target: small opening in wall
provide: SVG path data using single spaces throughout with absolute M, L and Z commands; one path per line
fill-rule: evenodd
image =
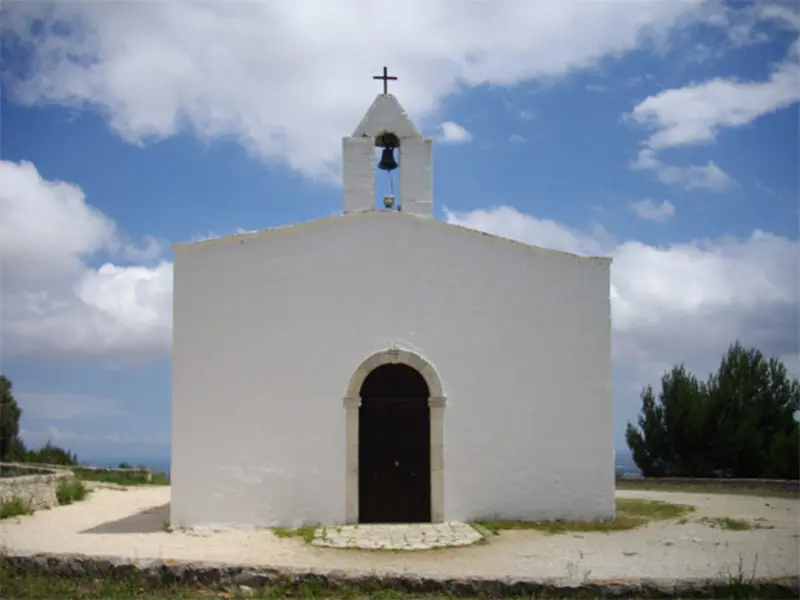
M 393 132 L 384 131 L 377 136 L 375 140 L 376 147 L 383 148 L 389 146 L 397 148 L 400 144 L 399 138 Z
M 377 140 L 374 155 L 375 198 L 373 207 L 378 210 L 399 211 L 399 164 L 400 160 L 399 153 L 399 147 L 390 145 L 385 147 L 378 145 Z M 392 149 L 394 159 L 398 165 L 398 168 L 388 171 L 382 169 L 378 167 L 381 161 L 383 154 L 387 147 Z M 393 134 L 386 134 L 396 138 Z

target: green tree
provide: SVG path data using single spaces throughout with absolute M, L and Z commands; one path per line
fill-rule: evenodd
M 794 416 L 800 405 L 800 383 L 788 376 L 785 366 L 777 359 L 767 359 L 757 350 L 744 348 L 737 342 L 730 346 L 716 373 L 709 376 L 707 383 L 700 382 L 681 365 L 674 368 L 661 379 L 661 392 L 657 399 L 650 385 L 642 391 L 642 407 L 637 427 L 628 422 L 626 440 L 632 452 L 634 460 L 644 476 L 710 477 L 799 478 L 800 427 Z
M 652 477 L 667 476 L 682 476 L 703 477 L 712 475 L 712 466 L 708 458 L 708 437 L 711 427 L 711 419 L 708 408 L 706 386 L 693 375 L 687 372 L 683 365 L 678 365 L 663 376 L 661 382 L 661 392 L 657 399 L 650 385 L 642 392 L 642 411 L 638 420 L 639 430 L 629 423 L 626 432 L 626 440 L 632 452 L 634 460 L 644 475 Z
M 43 464 L 71 466 L 79 464 L 77 455 L 68 450 L 66 450 L 54 445 L 49 440 L 46 444 L 37 450 L 28 450 L 26 458 L 27 462 Z
M 18 457 L 11 456 L 18 453 L 21 445 L 19 438 L 19 422 L 22 411 L 17 404 L 12 393 L 12 384 L 10 380 L 4 376 L 0 374 L 0 462 L 11 460 Z
M 30 462 L 63 465 L 78 465 L 78 457 L 71 452 L 58 447 L 48 442 L 41 448 L 37 450 L 27 450 L 19 435 L 19 426 L 22 410 L 17 404 L 12 393 L 12 382 L 4 376 L 0 375 L 0 462 Z
M 794 414 L 800 407 L 800 381 L 788 376 L 785 366 L 776 358 L 766 359 L 759 350 L 743 348 L 738 342 L 731 346 L 721 362 L 717 373 L 710 377 L 708 387 L 709 402 L 715 414 L 718 432 L 714 439 L 714 454 L 718 470 L 725 476 L 741 478 L 774 478 L 797 479 L 800 475 L 800 428 Z

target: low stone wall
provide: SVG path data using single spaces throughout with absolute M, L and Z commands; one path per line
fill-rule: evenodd
M 743 582 L 722 579 L 674 580 L 624 580 L 604 581 L 590 580 L 579 583 L 560 582 L 556 580 L 461 578 L 439 578 L 405 572 L 384 574 L 337 571 L 302 571 L 277 568 L 235 566 L 211 563 L 184 563 L 167 560 L 140 560 L 135 562 L 112 557 L 76 555 L 39 554 L 35 555 L 0 555 L 0 565 L 16 574 L 46 574 L 63 578 L 81 579 L 91 577 L 120 581 L 138 580 L 142 587 L 179 585 L 221 589 L 252 594 L 255 590 L 269 586 L 280 586 L 287 590 L 299 591 L 303 585 L 323 586 L 327 589 L 368 593 L 386 589 L 418 594 L 429 593 L 455 597 L 459 596 L 496 598 L 517 596 L 559 598 L 576 597 L 631 598 L 728 597 L 735 591 L 742 592 L 744 587 L 753 594 L 747 597 L 781 598 L 797 598 L 800 594 L 800 577 L 793 577 Z
M 676 478 L 668 477 L 660 478 L 626 477 L 617 477 L 617 483 L 623 483 L 627 486 L 632 487 L 638 485 L 644 487 L 653 488 L 660 485 L 674 487 L 690 487 L 694 486 L 713 487 L 719 487 L 733 490 L 737 489 L 741 490 L 746 489 L 775 490 L 773 491 L 800 493 L 800 480 L 754 479 L 712 478 Z
M 0 463 L 0 468 L 12 470 L 22 473 L 26 471 L 32 471 L 36 474 L 7 477 L 0 477 L 0 503 L 4 503 L 18 499 L 22 499 L 33 511 L 54 506 L 58 504 L 56 491 L 61 483 L 73 480 L 74 476 L 72 472 L 66 469 L 47 469 L 40 467 L 32 467 L 17 463 Z
M 51 470 L 54 469 L 69 469 L 75 471 L 83 471 L 89 473 L 142 473 L 145 481 L 150 482 L 152 479 L 152 470 L 148 468 L 131 467 L 129 468 L 100 467 L 80 465 L 65 466 L 41 463 L 25 463 L 26 466 L 30 466 L 31 468 Z

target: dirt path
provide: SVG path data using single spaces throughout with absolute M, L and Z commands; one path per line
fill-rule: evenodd
M 143 487 L 124 490 L 96 489 L 87 501 L 0 522 L 0 545 L 14 553 L 46 552 L 235 563 L 307 569 L 407 572 L 444 577 L 460 576 L 558 578 L 570 581 L 589 579 L 686 578 L 734 575 L 742 568 L 746 576 L 772 577 L 799 574 L 800 538 L 800 500 L 712 494 L 637 491 L 618 491 L 617 498 L 645 498 L 696 506 L 696 511 L 686 520 L 656 522 L 637 530 L 609 533 L 575 533 L 548 535 L 533 531 L 508 532 L 492 537 L 489 544 L 457 549 L 397 553 L 323 549 L 309 546 L 297 539 L 282 539 L 265 530 L 243 530 L 220 532 L 167 532 L 164 527 L 168 519 L 169 487 Z M 726 530 L 709 523 L 716 518 L 743 519 L 756 527 L 741 531 Z

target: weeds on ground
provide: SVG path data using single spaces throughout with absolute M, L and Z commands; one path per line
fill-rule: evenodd
M 712 527 L 717 527 L 724 530 L 737 531 L 744 531 L 754 529 L 772 529 L 775 527 L 768 525 L 764 525 L 760 523 L 739 519 L 727 517 L 703 517 L 697 521 L 706 524 Z
M 252 598 L 258 600 L 285 598 L 327 598 L 333 600 L 403 600 L 413 598 L 424 600 L 444 600 L 450 596 L 429 594 L 405 593 L 387 589 L 383 590 L 360 591 L 355 589 L 328 589 L 321 583 L 294 583 L 289 580 L 261 588 L 253 588 L 246 586 L 206 586 L 183 584 L 161 584 L 146 580 L 139 572 L 115 579 L 93 577 L 63 578 L 51 573 L 23 573 L 12 567 L 0 557 L 0 589 L 5 597 L 21 600 L 38 600 L 45 598 L 52 600 L 70 600 L 81 598 L 85 600 L 115 599 L 160 600 L 209 600 L 239 598 Z
M 60 483 L 56 491 L 56 496 L 57 500 L 60 505 L 68 505 L 78 501 L 84 500 L 88 494 L 88 490 L 82 481 L 76 479 L 69 481 Z
M 294 529 L 277 527 L 272 529 L 275 536 L 282 538 L 290 538 L 297 537 L 302 539 L 307 543 L 313 541 L 318 526 L 314 525 L 315 526 L 306 526 Z
M 740 552 L 737 572 L 732 574 L 729 570 L 727 573 L 723 573 L 723 577 L 727 580 L 729 598 L 757 598 L 758 596 L 754 595 L 758 558 L 758 553 L 754 557 L 751 573 L 745 573 L 744 568 L 744 557 Z
M 475 524 L 495 534 L 505 530 L 537 530 L 549 534 L 572 532 L 608 532 L 628 530 L 644 525 L 652 521 L 674 519 L 688 514 L 694 511 L 694 507 L 658 501 L 634 499 L 618 499 L 616 505 L 616 518 L 611 521 L 567 521 L 563 520 L 547 521 L 481 520 Z
M 203 600 L 242 598 L 246 597 L 261 600 L 283 598 L 327 598 L 331 600 L 407 600 L 413 598 L 420 600 L 443 600 L 452 596 L 440 594 L 404 592 L 372 586 L 368 589 L 345 588 L 329 589 L 321 582 L 296 583 L 290 579 L 264 587 L 234 586 L 205 586 L 197 584 L 168 584 L 146 579 L 141 572 L 134 572 L 125 575 L 119 574 L 114 578 L 109 577 L 83 576 L 63 577 L 53 573 L 35 573 L 23 572 L 12 566 L 0 554 L 0 589 L 5 597 L 21 600 L 31 600 L 45 598 L 52 600 L 71 600 L 77 598 L 88 600 L 110 599 L 115 600 L 134 598 L 138 600 Z M 723 575 L 724 586 L 715 590 L 717 598 L 756 598 L 763 597 L 753 574 L 745 573 L 741 558 L 738 573 Z M 569 596 L 573 598 L 597 598 L 597 588 L 593 587 L 571 589 Z M 573 575 L 582 577 L 585 583 L 590 571 L 579 573 L 579 565 L 573 565 Z
M 13 498 L 13 499 L 0 503 L 0 520 L 32 514 L 32 510 L 29 503 L 20 498 Z

